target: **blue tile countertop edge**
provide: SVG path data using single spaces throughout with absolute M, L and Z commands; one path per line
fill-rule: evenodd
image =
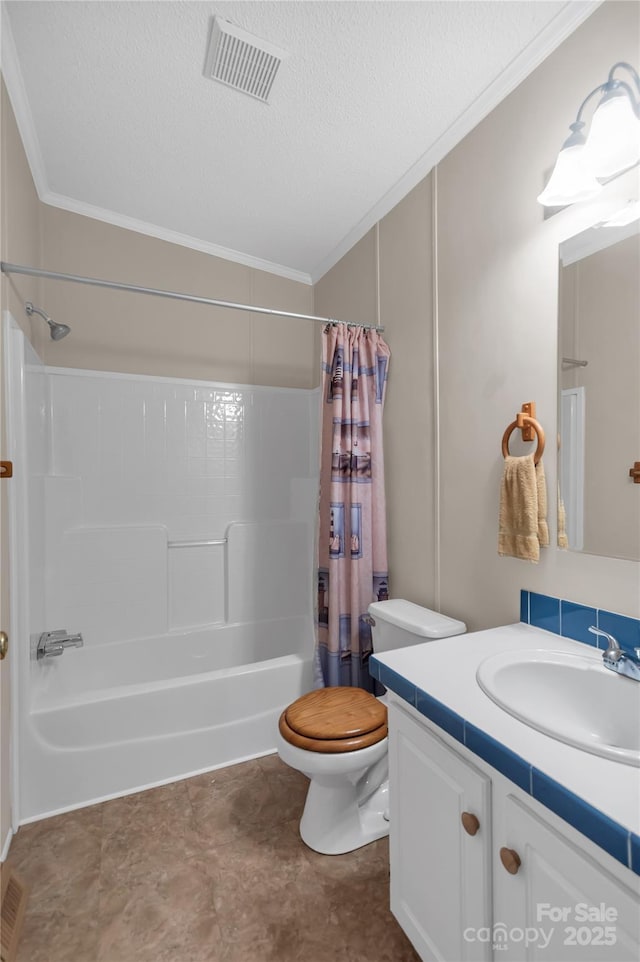
M 396 672 L 372 656 L 369 662 L 369 671 L 372 676 L 449 734 L 457 741 L 477 755 L 543 805 L 571 825 L 618 861 L 631 869 L 635 874 L 640 875 L 640 838 L 539 770 L 518 755 Z

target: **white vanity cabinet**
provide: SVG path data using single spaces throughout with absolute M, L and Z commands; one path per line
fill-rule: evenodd
M 404 703 L 392 701 L 389 707 L 390 747 L 390 803 L 391 909 L 424 962 L 461 962 L 496 959 L 506 962 L 623 962 L 640 959 L 640 879 L 562 821 Z
M 531 802 L 522 800 L 507 790 L 494 793 L 493 821 L 495 834 L 493 903 L 495 931 L 502 939 L 499 957 L 507 962 L 526 960 L 552 960 L 556 962 L 636 962 L 640 956 L 640 902 L 638 896 L 639 878 L 626 870 L 635 892 L 607 872 L 601 862 L 551 826 L 544 814 L 533 810 Z M 502 850 L 509 865 L 514 866 L 506 852 L 515 853 L 521 863 L 516 874 L 510 874 L 499 861 Z M 515 942 L 509 932 L 525 932 L 522 942 Z M 498 934 L 498 922 L 505 923 Z
M 484 962 L 492 957 L 490 945 L 486 942 L 464 940 L 464 934 L 470 927 L 481 931 L 491 923 L 491 892 L 485 881 L 491 879 L 490 778 L 455 754 L 401 708 L 390 705 L 389 717 L 391 909 L 423 960 L 446 960 L 450 962 Z

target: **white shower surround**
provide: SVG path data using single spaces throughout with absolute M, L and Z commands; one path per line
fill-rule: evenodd
M 93 645 L 210 624 L 253 621 L 310 612 L 311 558 L 304 543 L 314 522 L 317 490 L 317 391 L 217 384 L 173 379 L 47 368 L 50 417 L 50 471 L 45 481 L 47 532 L 46 616 L 60 627 L 75 618 L 75 630 L 86 631 Z M 225 540 L 229 544 L 170 548 L 171 543 Z M 290 591 L 280 590 L 288 580 Z
M 19 788 L 16 800 L 20 823 L 272 751 L 279 711 L 312 684 L 313 628 L 313 548 L 317 493 L 317 391 L 223 384 L 43 367 L 20 332 L 14 331 L 11 364 L 21 365 L 11 406 L 25 432 L 23 504 L 28 537 L 28 586 L 23 599 L 25 630 L 15 691 Z M 32 650 L 41 631 L 63 628 L 83 633 L 85 646 L 37 663 Z M 217 541 L 221 544 L 183 546 L 190 542 Z

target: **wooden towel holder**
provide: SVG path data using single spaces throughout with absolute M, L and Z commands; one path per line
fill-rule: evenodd
M 509 439 L 512 433 L 516 428 L 521 429 L 523 441 L 532 441 L 537 438 L 537 448 L 534 455 L 534 463 L 538 464 L 543 454 L 545 445 L 545 436 L 543 428 L 535 418 L 535 402 L 529 402 L 522 405 L 522 409 L 517 415 L 516 419 L 506 428 L 502 440 L 502 454 L 505 459 L 509 454 Z

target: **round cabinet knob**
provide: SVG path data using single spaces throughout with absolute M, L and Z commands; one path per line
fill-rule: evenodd
M 9 641 L 8 636 L 4 631 L 0 631 L 0 660 L 3 660 L 7 654 Z
M 507 872 L 514 875 L 517 873 L 521 865 L 521 859 L 515 850 L 506 847 L 502 847 L 499 853 L 501 861 Z
M 461 821 L 465 831 L 472 836 L 478 832 L 480 825 L 478 818 L 474 814 L 464 811 L 461 816 Z

